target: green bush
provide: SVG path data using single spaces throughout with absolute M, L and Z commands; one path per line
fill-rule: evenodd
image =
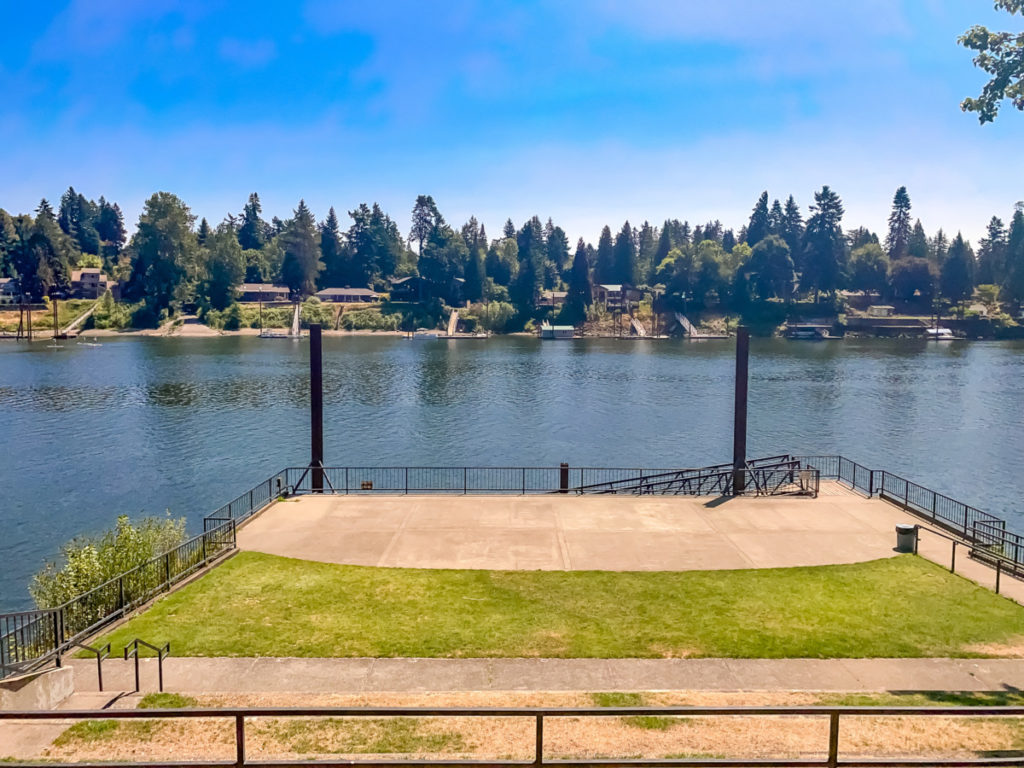
M 169 515 L 165 517 L 147 517 L 133 525 L 127 516 L 119 516 L 115 527 L 96 537 L 79 537 L 65 544 L 61 549 L 62 564 L 48 563 L 33 578 L 28 590 L 39 608 L 55 607 L 181 544 L 186 539 L 184 518 L 172 519 Z
M 511 303 L 494 301 L 483 304 L 474 304 L 467 315 L 475 321 L 476 326 L 484 330 L 494 333 L 505 333 L 516 315 L 515 307 Z
M 343 329 L 352 330 L 394 331 L 399 329 L 401 318 L 396 315 L 384 315 L 378 310 L 363 309 L 344 313 L 341 318 L 340 324 Z
M 312 324 L 317 323 L 327 328 L 332 328 L 335 317 L 335 309 L 332 305 L 323 303 L 318 297 L 311 297 L 302 303 L 300 314 L 300 325 L 307 328 Z M 289 326 L 291 321 L 291 316 L 289 313 Z
M 118 303 L 114 301 L 111 294 L 108 290 L 99 301 L 98 305 L 90 319 L 94 328 L 101 329 L 111 329 L 120 330 L 130 326 L 133 313 L 136 308 L 132 305 Z

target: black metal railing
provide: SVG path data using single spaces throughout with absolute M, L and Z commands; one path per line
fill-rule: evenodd
M 362 494 L 540 494 L 556 493 L 605 494 L 734 495 L 737 477 L 743 481 L 739 493 L 763 495 L 818 495 L 821 478 L 833 478 L 869 496 L 878 495 L 974 543 L 976 554 L 1000 560 L 1009 572 L 1024 574 L 1024 537 L 1006 530 L 1005 521 L 888 472 L 869 469 L 839 455 L 807 456 L 782 455 L 751 460 L 738 472 L 727 464 L 691 469 L 561 467 L 368 467 L 286 468 L 206 516 L 202 534 L 54 608 L 0 614 L 0 679 L 59 661 L 70 648 L 236 548 L 236 527 L 278 498 L 307 493 Z M 323 489 L 312 485 L 322 478 Z
M 424 760 L 398 758 L 357 760 L 343 759 L 301 761 L 301 765 L 324 766 L 365 766 L 403 768 L 418 766 L 489 766 L 518 767 L 556 765 L 562 768 L 607 768 L 611 766 L 632 766 L 656 768 L 698 768 L 705 765 L 726 768 L 753 766 L 777 768 L 846 768 L 854 766 L 883 766 L 890 768 L 1001 766 L 1020 765 L 1024 762 L 1014 743 L 978 756 L 907 757 L 899 756 L 867 757 L 860 753 L 845 755 L 841 748 L 842 722 L 856 717 L 885 718 L 969 718 L 975 723 L 988 718 L 1024 718 L 1024 707 L 987 706 L 971 707 L 706 707 L 681 707 L 535 708 L 430 708 L 409 707 L 369 708 L 335 707 L 295 708 L 267 707 L 260 708 L 132 709 L 88 711 L 0 711 L 0 721 L 201 720 L 208 726 L 217 720 L 230 720 L 234 726 L 234 759 L 193 762 L 174 760 L 119 763 L 128 766 L 145 765 L 154 768 L 193 766 L 296 766 L 294 761 L 250 759 L 246 747 L 247 723 L 248 719 L 335 718 L 481 718 L 524 719 L 533 723 L 532 758 L 525 760 L 504 759 L 483 761 L 462 759 Z M 816 758 L 760 758 L 680 756 L 666 759 L 624 758 L 600 759 L 553 757 L 545 753 L 545 722 L 552 719 L 580 719 L 640 716 L 664 718 L 763 717 L 817 719 L 828 722 L 827 742 L 823 742 Z M 19 765 L 46 768 L 87 768 L 101 763 L 63 763 L 19 761 Z

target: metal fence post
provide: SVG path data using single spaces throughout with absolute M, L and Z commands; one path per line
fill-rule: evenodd
M 468 470 L 467 467 L 463 467 L 463 495 L 467 494 L 467 474 Z
M 125 599 L 124 582 L 123 575 L 118 578 L 119 592 L 119 610 L 123 611 L 125 607 Z
M 537 715 L 536 720 L 536 727 L 535 754 L 534 765 L 543 765 L 543 715 Z
M 839 712 L 831 712 L 830 717 L 829 744 L 828 753 L 828 764 L 829 768 L 835 768 L 838 764 L 839 717 Z
M 169 591 L 171 581 L 170 558 L 170 552 L 166 553 L 164 558 L 165 562 L 165 589 Z
M 236 747 L 236 761 L 235 766 L 244 766 L 246 757 L 245 750 L 245 742 L 244 719 L 244 715 L 236 715 L 235 729 Z
M 54 609 L 53 614 L 53 647 L 56 652 L 54 656 L 54 663 L 58 668 L 60 665 L 60 611 Z
M 1002 563 L 1001 559 L 997 559 L 996 568 L 995 593 L 999 595 L 1000 589 L 1000 582 Z
M 569 465 L 565 462 L 560 463 L 559 476 L 559 493 L 568 493 L 569 483 Z
M 522 495 L 525 495 L 526 491 L 526 469 L 524 466 L 522 469 Z
M 952 543 L 951 567 L 950 569 L 951 573 L 955 573 L 956 553 L 957 542 L 954 540 Z

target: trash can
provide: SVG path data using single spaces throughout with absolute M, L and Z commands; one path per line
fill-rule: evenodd
M 918 526 L 911 524 L 896 524 L 896 530 L 897 538 L 896 551 L 903 553 L 914 553 L 918 534 Z

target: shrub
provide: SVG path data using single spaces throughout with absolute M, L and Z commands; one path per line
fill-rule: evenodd
M 127 516 L 120 516 L 114 528 L 96 537 L 79 537 L 65 544 L 61 549 L 62 564 L 48 563 L 33 578 L 29 588 L 30 594 L 39 608 L 56 607 L 128 570 L 180 545 L 185 539 L 185 518 L 173 519 L 169 516 L 163 517 L 147 517 L 133 525 Z
M 357 310 L 344 313 L 341 318 L 341 327 L 347 330 L 395 331 L 399 329 L 401 319 L 396 315 L 382 315 L 379 311 L 371 310 Z
M 300 314 L 300 323 L 302 327 L 307 327 L 312 324 L 317 323 L 325 327 L 329 328 L 333 326 L 335 315 L 335 310 L 333 306 L 323 303 L 318 297 L 311 297 L 302 303 Z
M 470 315 L 476 321 L 476 325 L 485 330 L 495 333 L 505 333 L 516 314 L 515 308 L 511 303 L 495 301 L 484 304 L 476 304 L 471 306 Z
M 128 327 L 131 323 L 131 319 L 134 309 L 131 305 L 116 303 L 108 290 L 99 301 L 98 305 L 90 319 L 94 328 L 101 329 L 122 329 Z

